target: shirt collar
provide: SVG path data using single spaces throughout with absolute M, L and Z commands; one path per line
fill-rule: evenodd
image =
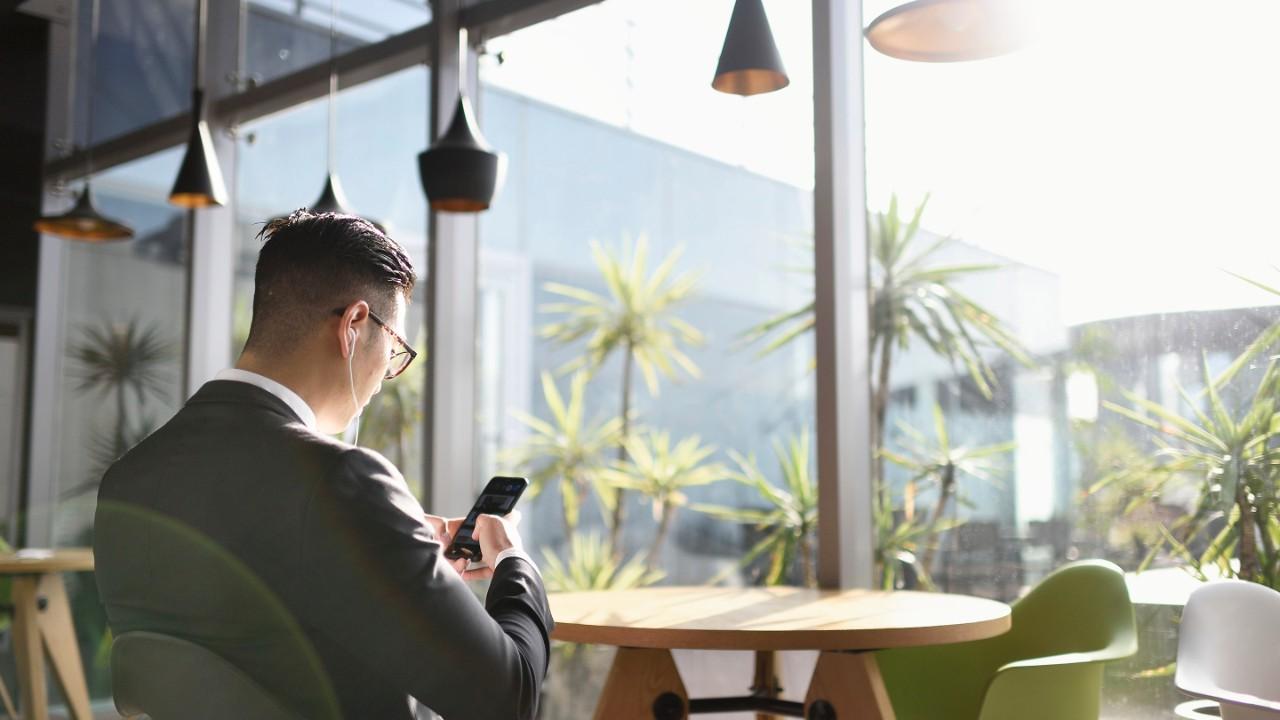
M 241 382 L 255 386 L 272 394 L 288 405 L 308 429 L 315 430 L 317 425 L 316 415 L 309 405 L 296 393 L 281 383 L 259 374 L 249 371 L 233 368 L 220 371 L 213 379 Z

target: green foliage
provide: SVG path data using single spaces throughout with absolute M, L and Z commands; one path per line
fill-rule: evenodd
M 899 423 L 901 453 L 882 448 L 880 456 L 910 473 L 903 494 L 901 525 L 908 526 L 901 533 L 887 537 L 902 546 L 895 549 L 900 562 L 906 557 L 903 553 L 919 554 L 914 564 L 921 581 L 928 587 L 932 586 L 933 559 L 937 549 L 937 539 L 943 530 L 957 527 L 961 522 L 947 522 L 944 518 L 951 500 L 963 501 L 959 481 L 964 476 L 991 483 L 1002 467 L 995 459 L 1014 450 L 1016 443 L 1009 442 L 977 447 L 952 445 L 942 407 L 934 405 L 934 437 L 931 441 L 924 434 L 904 423 Z M 935 504 L 927 516 L 916 512 L 915 501 L 921 492 L 934 492 Z
M 590 245 L 599 271 L 608 289 L 608 296 L 561 283 L 548 283 L 543 288 L 567 301 L 546 305 L 539 310 L 564 316 L 562 320 L 543 326 L 539 335 L 561 344 L 570 344 L 586 337 L 585 352 L 562 369 L 566 371 L 584 369 L 593 374 L 614 352 L 623 351 L 635 361 L 651 394 L 658 394 L 658 374 L 671 378 L 678 377 L 677 366 L 694 379 L 700 376 L 699 367 L 682 351 L 681 346 L 698 346 L 704 339 L 698 330 L 675 315 L 673 311 L 697 290 L 697 277 L 687 274 L 673 277 L 673 271 L 682 254 L 680 248 L 669 254 L 651 275 L 647 275 L 647 240 L 641 236 L 628 258 L 605 251 L 597 242 Z
M 174 359 L 175 350 L 170 342 L 165 339 L 157 326 L 144 326 L 134 318 L 126 323 L 112 323 L 83 329 L 83 339 L 69 349 L 70 358 L 77 363 L 80 383 L 77 389 L 81 391 L 96 390 L 104 394 L 114 393 L 122 395 L 132 391 L 139 405 L 144 405 L 148 397 L 163 399 L 166 395 L 165 385 L 169 380 L 164 368 Z
M 410 453 L 415 444 L 413 436 L 423 420 L 423 398 L 426 362 L 421 357 L 401 375 L 393 380 L 383 382 L 381 391 L 372 397 L 362 416 L 360 432 L 361 445 L 380 451 L 403 471 L 408 485 L 412 488 L 419 487 L 418 469 L 421 463 L 411 461 Z
M 543 574 L 548 592 L 571 592 L 633 589 L 653 584 L 661 580 L 664 575 L 661 571 L 646 568 L 640 558 L 635 557 L 624 563 L 619 561 L 610 550 L 606 541 L 596 534 L 574 535 L 570 543 L 570 551 L 566 560 L 562 560 L 548 549 L 543 549 L 544 561 Z
M 154 421 L 145 415 L 147 398 L 163 400 L 167 397 L 166 386 L 172 381 L 167 368 L 177 355 L 175 347 L 156 326 L 144 326 L 136 318 L 124 323 L 106 323 L 99 327 L 90 327 L 82 329 L 82 338 L 68 349 L 69 356 L 75 365 L 74 373 L 79 379 L 77 390 L 83 392 L 95 391 L 114 398 L 116 415 L 109 432 L 95 432 L 90 450 L 94 462 L 93 477 L 63 495 L 76 495 L 94 488 L 105 468 L 147 436 L 155 427 Z M 131 418 L 127 401 L 130 395 L 135 399 L 139 419 Z
M 867 227 L 872 280 L 870 318 L 870 349 L 873 368 L 872 446 L 877 454 L 873 469 L 879 544 L 877 551 L 885 582 L 891 587 L 900 581 L 896 568 L 903 563 L 915 563 L 913 548 L 933 545 L 937 534 L 947 529 L 945 524 L 918 520 L 906 509 L 912 498 L 904 494 L 901 506 L 884 483 L 882 460 L 893 457 L 885 452 L 885 426 L 890 394 L 891 371 L 894 352 L 907 350 L 913 342 L 920 342 L 959 371 L 965 372 L 984 396 L 990 399 L 998 378 L 986 354 L 995 349 L 1025 365 L 1033 364 L 1030 355 L 1005 324 L 995 314 L 957 289 L 956 284 L 967 277 L 1000 269 L 997 264 L 938 264 L 935 257 L 950 239 L 945 237 L 919 249 L 917 237 L 928 197 L 917 206 L 908 220 L 900 216 L 897 196 L 892 196 L 887 213 L 869 216 Z M 760 352 L 765 355 L 808 333 L 814 327 L 814 302 L 778 315 L 744 332 L 746 342 L 759 342 L 771 337 Z
M 765 508 L 730 508 L 704 504 L 691 504 L 690 508 L 719 518 L 752 525 L 765 534 L 742 559 L 741 565 L 749 565 L 761 556 L 769 557 L 769 569 L 764 582 L 769 585 L 782 585 L 799 558 L 801 580 L 807 588 L 817 586 L 812 555 L 818 519 L 816 482 L 810 464 L 810 435 L 807 429 L 798 435 L 790 437 L 785 444 L 775 443 L 774 448 L 782 483 L 771 482 L 760 470 L 754 455 L 744 456 L 735 452 L 729 453 L 738 468 L 729 478 L 756 490 Z
M 617 462 L 603 472 L 604 479 L 614 487 L 638 491 L 650 501 L 658 529 L 647 556 L 648 567 L 653 568 L 677 509 L 689 504 L 685 490 L 691 487 L 705 485 L 730 476 L 730 472 L 720 464 L 707 461 L 716 449 L 712 446 L 703 446 L 698 435 L 688 437 L 673 445 L 668 432 L 652 431 L 626 439 L 625 444 L 629 459 Z
M 585 391 L 589 375 L 580 371 L 571 378 L 568 402 L 563 399 L 550 373 L 542 373 L 541 380 L 544 398 L 551 413 L 551 420 L 543 420 L 524 413 L 516 413 L 517 418 L 532 431 L 525 443 L 502 453 L 500 462 L 529 475 L 531 482 L 529 490 L 532 497 L 542 491 L 549 482 L 558 484 L 561 495 L 567 537 L 572 535 L 578 526 L 581 500 L 590 487 L 594 488 L 597 499 L 607 508 L 613 508 L 614 490 L 603 479 L 602 472 L 607 465 L 606 453 L 621 441 L 622 418 L 615 418 L 587 423 L 585 419 Z
M 586 338 L 585 352 L 564 367 L 562 371 L 583 370 L 593 375 L 615 351 L 623 356 L 618 457 L 623 460 L 627 451 L 623 442 L 630 437 L 633 364 L 639 368 L 651 395 L 658 394 L 658 375 L 677 378 L 679 368 L 692 377 L 700 377 L 700 370 L 681 348 L 701 344 L 704 338 L 697 329 L 675 315 L 675 309 L 689 299 L 697 288 L 697 277 L 687 274 L 673 277 L 674 268 L 683 252 L 678 249 L 669 254 L 651 275 L 647 275 L 647 240 L 642 236 L 627 257 L 607 252 L 594 242 L 590 245 L 596 264 L 608 289 L 608 297 L 588 290 L 558 283 L 548 283 L 544 288 L 568 301 L 543 306 L 540 310 L 564 316 L 561 320 L 541 327 L 540 336 L 561 344 L 571 344 Z M 621 531 L 625 516 L 624 492 L 619 490 L 613 502 L 610 524 L 610 542 L 616 554 L 620 553 Z
M 995 264 L 935 265 L 930 261 L 950 239 L 945 237 L 916 253 L 914 243 L 928 199 L 920 203 L 905 224 L 899 213 L 896 194 L 885 214 L 871 216 L 868 229 L 873 280 L 871 307 L 871 345 L 874 351 L 886 344 L 905 351 L 914 339 L 924 342 L 932 351 L 968 373 L 980 390 L 989 397 L 996 380 L 994 370 L 981 354 L 984 348 L 996 347 L 1025 365 L 1032 363 L 1028 353 L 1001 320 L 983 306 L 957 290 L 954 283 L 973 274 L 999 270 L 1002 266 Z M 772 337 L 760 352 L 767 355 L 811 330 L 814 325 L 814 304 L 812 300 L 800 308 L 780 314 L 746 331 L 742 337 L 750 343 Z
M 981 354 L 985 348 L 997 348 L 1024 365 L 1032 365 L 1031 357 L 1001 320 L 990 311 L 956 289 L 955 283 L 972 275 L 1002 269 L 999 264 L 973 264 L 939 265 L 933 263 L 934 255 L 951 239 L 943 237 L 917 253 L 914 243 L 928 199 L 921 202 L 905 225 L 899 216 L 897 199 L 894 195 L 887 213 L 878 216 L 869 231 L 872 258 L 873 290 L 871 313 L 872 347 L 890 345 L 905 351 L 913 339 L 923 342 L 937 355 L 946 359 L 958 368 L 963 368 L 987 398 L 997 381 L 992 367 Z
M 1173 483 L 1191 480 L 1199 487 L 1193 510 L 1167 527 L 1161 526 L 1163 538 L 1149 551 L 1144 567 L 1166 546 L 1198 573 L 1206 566 L 1215 566 L 1224 577 L 1237 577 L 1275 587 L 1280 586 L 1280 514 L 1277 496 L 1277 468 L 1280 464 L 1280 449 L 1273 447 L 1280 430 L 1280 367 L 1274 358 L 1268 363 L 1252 397 L 1237 410 L 1222 400 L 1222 390 L 1242 366 L 1236 361 L 1216 378 L 1209 374 L 1207 357 L 1202 359 L 1205 387 L 1203 395 L 1197 398 L 1179 389 L 1190 417 L 1126 391 L 1127 406 L 1111 402 L 1103 403 L 1106 408 L 1149 430 L 1158 449 L 1150 460 L 1109 475 L 1089 490 L 1094 493 L 1122 479 L 1145 478 L 1144 492 L 1130 503 L 1129 511 L 1158 498 Z M 1197 541 L 1208 541 L 1203 552 L 1191 551 Z

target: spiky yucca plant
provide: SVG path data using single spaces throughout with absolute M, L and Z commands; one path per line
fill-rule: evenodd
M 729 520 L 752 525 L 765 535 L 742 558 L 741 565 L 748 565 L 761 556 L 769 557 L 769 569 L 764 582 L 769 585 L 784 584 L 798 558 L 801 578 L 806 587 L 817 586 L 813 563 L 814 537 L 817 527 L 817 488 L 810 461 L 810 434 L 807 429 L 783 442 L 775 442 L 774 449 L 779 468 L 780 483 L 771 482 L 761 471 L 754 456 L 744 456 L 735 452 L 729 453 L 738 469 L 729 476 L 735 481 L 755 489 L 765 508 L 729 508 L 703 504 L 690 505 L 691 509 Z
M 593 374 L 614 354 L 622 354 L 621 411 L 622 424 L 617 459 L 626 459 L 625 440 L 630 436 L 633 368 L 638 367 L 651 395 L 659 392 L 659 375 L 674 379 L 682 372 L 696 379 L 701 371 L 682 349 L 702 344 L 703 335 L 674 312 L 696 292 L 698 281 L 694 274 L 675 275 L 675 267 L 683 253 L 678 247 L 661 262 L 652 274 L 648 274 L 648 242 L 642 235 L 629 250 L 614 254 L 593 241 L 590 245 L 596 266 L 608 290 L 607 296 L 589 290 L 560 283 L 547 283 L 543 288 L 564 300 L 543 306 L 540 311 L 563 316 L 539 329 L 540 336 L 562 345 L 587 340 L 584 353 L 564 367 L 562 371 L 584 370 Z M 616 555 L 626 507 L 621 494 L 611 513 L 610 542 Z
M 646 558 L 647 567 L 654 567 L 678 509 L 690 503 L 684 491 L 691 487 L 705 485 L 727 477 L 731 474 L 721 464 L 707 461 L 716 449 L 712 446 L 703 446 L 699 436 L 690 436 L 673 445 L 668 432 L 651 431 L 626 440 L 628 460 L 616 462 L 603 472 L 605 479 L 615 487 L 638 491 L 650 501 L 654 518 L 658 526 Z
M 561 494 L 566 537 L 572 537 L 578 525 L 582 499 L 592 489 L 606 511 L 614 507 L 614 489 L 605 482 L 601 473 L 608 463 L 606 455 L 620 440 L 623 422 L 620 417 L 587 422 L 585 411 L 585 391 L 588 380 L 587 373 L 579 372 L 571 378 L 569 395 L 567 403 L 549 373 L 542 373 L 541 380 L 543 395 L 552 417 L 547 421 L 519 411 L 514 415 L 532 431 L 525 443 L 501 453 L 500 462 L 528 474 L 531 482 L 529 491 L 533 496 L 539 493 L 550 483 L 556 484 Z

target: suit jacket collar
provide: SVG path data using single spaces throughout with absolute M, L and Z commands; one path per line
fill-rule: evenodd
M 287 403 L 275 395 L 259 387 L 243 382 L 228 380 L 213 380 L 205 383 L 187 402 L 188 405 L 226 403 L 256 406 L 282 416 L 288 421 L 303 424 L 302 420 Z

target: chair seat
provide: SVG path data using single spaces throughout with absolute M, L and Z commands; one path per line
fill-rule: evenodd
M 115 704 L 123 716 L 130 717 L 146 714 L 154 720 L 220 720 L 228 718 L 252 718 L 256 720 L 302 720 L 299 716 L 288 710 L 246 674 L 219 655 L 196 644 L 164 634 L 137 631 L 123 633 L 115 638 L 112 649 L 112 681 Z

